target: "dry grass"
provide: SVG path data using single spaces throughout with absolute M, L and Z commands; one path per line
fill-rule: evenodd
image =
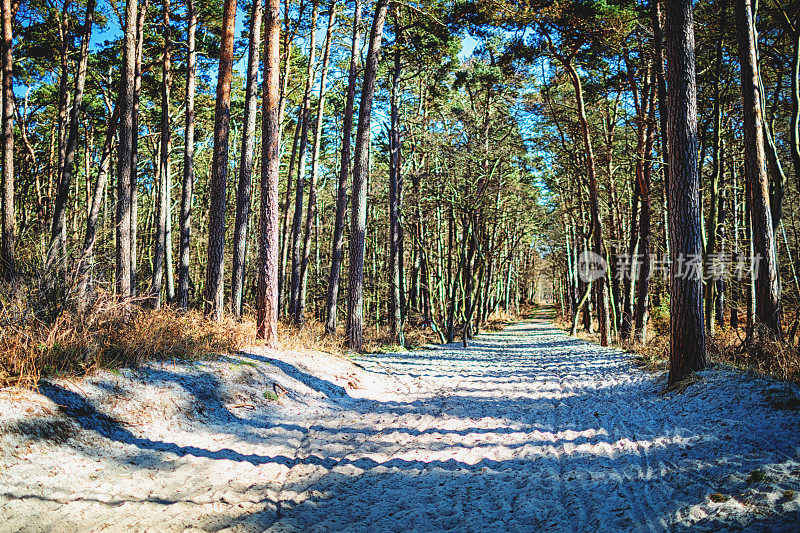
M 96 293 L 88 306 L 80 312 L 74 305 L 43 304 L 37 292 L 18 288 L 13 291 L 3 290 L 0 295 L 0 386 L 8 385 L 33 386 L 42 375 L 82 375 L 97 369 L 136 365 L 151 359 L 193 359 L 236 350 L 248 344 L 254 331 L 253 322 L 227 319 L 219 323 L 210 321 L 197 312 L 181 313 L 171 308 L 148 309 L 130 302 L 123 302 L 105 292 Z
M 718 361 L 730 364 L 739 367 L 745 367 L 755 371 L 784 381 L 795 382 L 800 382 L 800 350 L 787 342 L 776 337 L 759 324 L 751 336 L 747 336 L 744 329 L 721 328 L 708 343 L 708 349 L 711 356 Z

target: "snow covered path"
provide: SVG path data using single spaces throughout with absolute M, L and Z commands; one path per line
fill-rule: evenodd
M 465 350 L 456 344 L 435 350 L 359 357 L 359 366 L 320 357 L 315 364 L 277 355 L 242 354 L 235 376 L 219 368 L 146 370 L 143 375 L 115 377 L 114 387 L 167 387 L 152 392 L 127 393 L 125 405 L 148 405 L 172 390 L 175 409 L 158 421 L 116 424 L 133 416 L 120 406 L 103 408 L 108 375 L 81 385 L 83 399 L 64 387 L 43 388 L 44 398 L 60 406 L 72 425 L 48 433 L 32 429 L 31 419 L 6 418 L 0 434 L 0 531 L 185 531 L 663 531 L 702 530 L 796 531 L 800 520 L 800 416 L 796 410 L 778 410 L 771 406 L 786 392 L 783 384 L 712 368 L 681 394 L 661 394 L 664 376 L 653 376 L 630 365 L 630 354 L 572 339 L 543 319 L 510 326 L 502 332 L 484 334 Z M 258 390 L 271 382 L 291 392 L 282 398 L 283 410 L 255 405 Z M 188 407 L 179 401 L 187 394 L 194 398 Z M 193 404 L 204 416 L 189 416 Z
M 729 373 L 709 371 L 683 394 L 666 396 L 657 393 L 664 385 L 629 364 L 629 354 L 572 339 L 543 320 L 510 326 L 504 332 L 485 334 L 468 348 L 365 358 L 370 369 L 389 369 L 404 378 L 416 378 L 429 389 L 412 388 L 407 397 L 391 402 L 362 402 L 316 422 L 300 450 L 301 462 L 290 471 L 281 498 L 280 518 L 272 530 L 330 531 L 334 530 L 589 531 L 640 531 L 746 529 L 797 529 L 800 485 L 800 428 L 797 412 L 778 412 L 764 404 L 765 383 Z

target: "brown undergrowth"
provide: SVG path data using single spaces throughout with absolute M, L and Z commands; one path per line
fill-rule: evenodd
M 13 291 L 5 287 L 0 293 L 0 385 L 34 386 L 41 376 L 75 376 L 89 373 L 99 368 L 112 368 L 137 365 L 152 359 L 180 360 L 195 359 L 235 350 L 246 346 L 254 331 L 252 322 L 226 319 L 218 323 L 209 320 L 196 311 L 180 312 L 172 308 L 148 309 L 141 302 L 123 301 L 104 291 L 97 292 L 82 310 L 70 302 L 61 304 L 45 299 L 35 290 L 17 287 Z
M 707 353 L 712 364 L 724 364 L 789 382 L 800 383 L 800 348 L 790 339 L 778 339 L 761 326 L 757 326 L 750 336 L 745 327 L 733 328 L 726 326 L 717 326 L 715 334 L 707 338 Z M 623 343 L 615 340 L 614 345 L 622 348 L 634 354 L 636 362 L 651 371 L 667 371 L 670 347 L 669 336 L 669 313 L 656 308 L 650 315 L 647 342 L 643 344 Z M 559 314 L 554 321 L 557 326 L 569 332 L 571 325 L 571 318 Z M 599 335 L 579 329 L 577 337 L 594 342 L 599 342 Z
M 0 387 L 13 385 L 33 387 L 41 377 L 53 376 L 77 377 L 102 369 L 136 366 L 151 360 L 194 360 L 232 352 L 259 344 L 253 309 L 247 309 L 243 318 L 227 316 L 220 322 L 211 321 L 198 311 L 181 311 L 169 306 L 153 310 L 146 299 L 123 301 L 102 288 L 94 289 L 83 306 L 78 305 L 75 294 L 66 285 L 46 284 L 42 278 L 0 287 Z M 345 355 L 347 351 L 341 323 L 337 334 L 326 336 L 323 322 L 310 317 L 301 325 L 278 323 L 278 349 L 285 351 L 320 351 Z M 364 324 L 364 352 L 400 351 L 437 343 L 441 340 L 434 326 L 417 313 L 408 317 L 404 334 L 405 346 L 397 346 L 386 325 Z M 495 311 L 483 326 L 483 330 L 496 331 L 520 318 L 506 311 Z M 535 314 L 535 307 L 524 307 L 521 316 Z

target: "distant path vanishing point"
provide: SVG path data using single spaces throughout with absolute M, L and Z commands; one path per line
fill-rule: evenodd
M 664 374 L 651 374 L 634 366 L 628 353 L 569 337 L 543 317 L 479 336 L 465 350 L 458 344 L 404 353 L 363 355 L 352 362 L 324 354 L 297 354 L 256 350 L 216 361 L 161 366 L 99 375 L 77 385 L 55 382 L 26 404 L 0 399 L 0 531 L 297 531 L 477 531 L 796 531 L 800 520 L 800 419 L 797 409 L 775 409 L 788 390 L 783 383 L 719 369 L 706 370 L 684 392 L 663 394 Z

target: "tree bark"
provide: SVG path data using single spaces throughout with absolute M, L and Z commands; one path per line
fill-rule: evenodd
M 703 368 L 707 365 L 703 315 L 703 289 L 701 276 L 682 271 L 685 261 L 702 257 L 701 212 L 699 190 L 696 83 L 695 78 L 694 27 L 691 0 L 676 0 L 666 3 L 666 19 L 665 27 L 666 41 L 668 100 L 669 163 L 670 173 L 669 186 L 671 262 L 670 313 L 670 366 L 668 384 L 674 385 L 684 379 L 689 373 Z
M 160 308 L 162 303 L 162 290 L 167 242 L 166 238 L 167 230 L 167 220 L 170 200 L 169 181 L 170 133 L 171 135 L 170 120 L 171 63 L 170 22 L 170 0 L 164 0 L 162 26 L 164 45 L 162 56 L 161 113 L 160 122 L 158 174 L 160 178 L 158 188 L 158 203 L 156 227 L 153 249 L 153 268 L 150 298 L 153 307 Z
M 261 39 L 261 29 L 262 13 L 261 0 L 253 0 L 250 31 L 243 131 L 237 192 L 236 215 L 233 242 L 233 262 L 231 296 L 231 309 L 234 315 L 241 316 L 244 285 L 245 259 L 249 220 L 251 208 L 253 160 L 258 97 L 258 74 Z
M 145 0 L 138 13 L 137 22 L 137 27 L 133 105 L 132 154 L 130 165 L 131 166 L 130 199 L 131 206 L 130 215 L 131 220 L 130 224 L 131 232 L 130 244 L 131 278 L 131 294 L 136 296 L 138 283 L 138 257 L 137 253 L 138 245 L 138 157 L 139 115 L 140 99 L 143 69 L 143 54 L 145 21 L 150 0 Z
M 347 346 L 352 350 L 361 351 L 363 338 L 363 279 L 365 238 L 366 234 L 367 184 L 369 173 L 369 147 L 371 140 L 370 130 L 372 105 L 376 81 L 379 55 L 389 0 L 378 0 L 371 30 L 362 88 L 354 158 L 353 177 L 353 193 L 351 207 L 350 263 L 348 286 Z
M 316 31 L 319 0 L 313 0 L 309 42 L 309 55 L 306 73 L 306 79 L 301 112 L 302 126 L 299 145 L 297 180 L 295 186 L 295 206 L 292 227 L 292 261 L 291 284 L 289 303 L 289 314 L 292 320 L 298 321 L 298 310 L 301 290 L 302 236 L 303 203 L 307 145 L 310 114 L 310 100 L 314 79 L 314 69 L 316 46 Z
M 331 265 L 327 293 L 325 330 L 326 334 L 335 334 L 337 323 L 337 308 L 342 257 L 343 241 L 347 200 L 347 182 L 350 176 L 351 164 L 350 160 L 353 117 L 359 59 L 358 46 L 360 35 L 362 0 L 355 0 L 354 15 L 347 92 L 342 130 L 342 139 L 335 219 L 332 243 Z
M 568 59 L 561 56 L 559 58 L 570 77 L 574 88 L 579 120 L 586 154 L 587 175 L 589 183 L 592 227 L 592 249 L 597 256 L 604 257 L 602 227 L 599 202 L 599 196 L 595 168 L 595 159 L 584 104 L 583 92 L 580 77 L 574 67 Z M 597 313 L 599 325 L 601 345 L 607 346 L 609 342 L 609 335 L 610 331 L 607 291 L 607 281 L 605 277 L 599 277 L 594 284 L 597 302 Z
M 2 0 L 2 102 L 2 129 L 0 142 L 2 146 L 3 162 L 2 177 L 3 181 L 2 202 L 2 250 L 0 254 L 3 281 L 12 281 L 16 275 L 15 246 L 16 222 L 15 218 L 14 163 L 14 136 L 13 131 L 14 109 L 13 80 L 13 32 L 12 28 L 13 14 L 10 0 Z
M 123 61 L 119 94 L 119 139 L 117 169 L 116 269 L 116 291 L 121 298 L 129 298 L 131 294 L 131 165 L 133 153 L 134 103 L 134 86 L 136 55 L 136 40 L 137 0 L 127 0 L 125 18 Z
M 234 33 L 236 13 L 236 0 L 225 0 L 223 11 L 222 38 L 217 84 L 214 129 L 214 142 L 210 186 L 210 200 L 208 254 L 205 297 L 205 311 L 213 320 L 221 321 L 223 313 L 224 279 L 224 248 L 227 176 L 228 172 L 228 150 L 230 107 L 230 98 L 233 58 Z
M 184 138 L 185 142 L 183 168 L 183 175 L 180 214 L 180 242 L 178 276 L 178 284 L 176 298 L 176 304 L 179 309 L 186 309 L 188 305 L 191 227 L 191 215 L 194 175 L 194 135 L 196 67 L 196 36 L 197 16 L 194 0 L 186 0 L 187 8 L 187 68 L 185 129 Z
M 54 207 L 51 236 L 46 265 L 48 270 L 55 265 L 59 249 L 65 260 L 65 215 L 72 178 L 77 142 L 80 113 L 83 99 L 89 54 L 88 48 L 91 37 L 95 6 L 95 0 L 88 0 L 79 55 L 78 71 L 75 81 L 75 92 L 73 105 L 71 110 L 61 179 L 59 183 L 56 201 Z
M 742 91 L 745 164 L 745 174 L 750 186 L 750 205 L 754 252 L 753 258 L 757 267 L 754 273 L 756 286 L 756 313 L 758 321 L 776 336 L 781 337 L 780 294 L 778 278 L 775 238 L 770 205 L 769 180 L 767 175 L 763 131 L 763 123 L 760 86 L 753 30 L 753 14 L 750 0 L 736 0 L 736 10 Z
M 388 308 L 390 335 L 393 341 L 402 346 L 404 342 L 403 327 L 403 306 L 401 300 L 401 281 L 403 277 L 400 258 L 402 248 L 403 230 L 400 221 L 402 196 L 402 162 L 401 139 L 399 128 L 399 87 L 402 63 L 401 62 L 402 30 L 399 25 L 397 7 L 394 12 L 395 35 L 395 43 L 393 67 L 391 75 L 390 102 L 389 157 L 389 296 Z
M 643 168 L 639 185 L 641 201 L 641 208 L 639 226 L 639 239 L 638 250 L 641 260 L 637 274 L 636 301 L 634 316 L 634 342 L 643 345 L 646 341 L 646 326 L 648 321 L 651 263 L 651 187 L 653 139 L 655 124 L 654 107 L 655 87 L 651 86 L 649 93 L 649 103 L 647 107 Z
M 278 294 L 278 268 L 279 252 L 278 243 L 279 221 L 279 206 L 280 122 L 280 21 L 279 16 L 280 0 L 267 0 L 265 11 L 265 48 L 263 86 L 262 117 L 261 211 L 257 312 L 257 336 L 263 339 L 268 347 L 277 348 Z
M 330 11 L 324 46 L 319 98 L 318 99 L 314 141 L 312 148 L 312 167 L 305 224 L 305 233 L 300 268 L 300 288 L 294 318 L 297 323 L 303 323 L 305 318 L 305 307 L 311 237 L 314 230 L 314 222 L 317 216 L 317 183 L 319 171 L 319 159 L 321 143 L 327 78 L 333 28 L 337 6 L 337 0 L 331 0 Z

